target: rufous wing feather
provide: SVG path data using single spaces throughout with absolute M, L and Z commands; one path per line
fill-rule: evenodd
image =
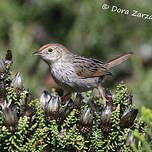
M 75 70 L 78 76 L 80 76 L 82 78 L 87 78 L 100 77 L 106 75 L 111 75 L 111 72 L 106 68 L 108 67 L 105 67 L 103 63 L 97 60 L 92 59 L 88 59 L 81 57 L 77 57 L 73 59 L 73 65 L 75 68 Z
M 92 77 L 98 77 L 106 75 L 112 75 L 112 73 L 106 69 L 105 69 L 101 67 L 99 67 L 93 75 L 92 73 Z
M 83 78 L 87 78 L 100 77 L 106 75 L 112 75 L 112 73 L 106 69 L 101 67 L 96 68 L 98 69 L 90 69 L 92 68 L 88 69 L 81 69 L 80 71 L 80 68 L 77 72 L 77 76 L 78 75 Z

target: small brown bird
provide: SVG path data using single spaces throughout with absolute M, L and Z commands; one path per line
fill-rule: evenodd
M 46 44 L 39 49 L 39 51 L 33 53 L 33 55 L 38 55 L 49 65 L 52 76 L 55 81 L 60 87 L 66 91 L 66 92 L 65 96 L 69 95 L 73 92 L 84 92 L 94 88 L 98 88 L 101 95 L 103 99 L 105 104 L 106 99 L 105 99 L 101 83 L 105 75 L 111 75 L 111 73 L 109 69 L 119 64 L 125 60 L 128 59 L 129 56 L 133 54 L 132 52 L 126 53 L 119 56 L 109 61 L 104 63 L 100 61 L 95 59 L 82 57 L 78 55 L 76 55 L 71 52 L 61 44 Z

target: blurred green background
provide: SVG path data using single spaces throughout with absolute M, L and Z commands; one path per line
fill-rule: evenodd
M 26 88 L 30 88 L 35 96 L 39 96 L 44 89 L 48 89 L 48 85 L 46 83 L 47 75 L 49 70 L 47 65 L 37 57 L 31 57 L 32 52 L 36 51 L 43 45 L 49 43 L 60 43 L 64 45 L 69 49 L 78 54 L 88 57 L 96 58 L 105 61 L 124 52 L 133 51 L 134 53 L 130 60 L 113 69 L 113 78 L 108 77 L 104 83 L 105 87 L 111 88 L 122 80 L 126 82 L 128 86 L 134 95 L 134 102 L 139 106 L 144 105 L 152 108 L 152 31 L 152 20 L 141 18 L 114 12 L 111 12 L 110 8 L 114 5 L 123 8 L 127 9 L 132 13 L 133 9 L 143 13 L 151 14 L 151 8 L 152 4 L 150 0 L 114 1 L 110 0 L 106 1 L 96 0 L 49 0 L 1 0 L 0 7 L 0 56 L 4 56 L 7 49 L 11 49 L 13 51 L 14 65 L 14 73 L 18 71 L 22 72 L 24 77 L 24 85 Z M 109 10 L 103 10 L 101 6 L 105 3 L 110 5 Z

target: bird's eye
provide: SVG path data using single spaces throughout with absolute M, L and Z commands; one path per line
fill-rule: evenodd
M 50 48 L 49 47 L 48 52 L 52 52 L 54 50 Z

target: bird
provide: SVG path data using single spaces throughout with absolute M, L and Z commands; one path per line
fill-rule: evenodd
M 113 59 L 106 62 L 103 62 L 96 59 L 83 57 L 73 53 L 66 48 L 66 47 L 61 44 L 57 43 L 50 43 L 45 45 L 44 45 L 37 51 L 31 54 L 34 56 L 40 56 L 40 58 L 48 64 L 51 73 L 53 78 L 59 87 L 63 89 L 65 92 L 64 97 L 70 96 L 73 92 L 85 92 L 92 89 L 97 88 L 99 91 L 104 103 L 105 106 L 106 104 L 106 98 L 105 98 L 103 89 L 102 85 L 102 81 L 106 75 L 112 75 L 110 69 L 128 59 L 128 57 L 132 55 L 134 53 L 132 52 L 124 53 L 121 55 L 114 58 Z

